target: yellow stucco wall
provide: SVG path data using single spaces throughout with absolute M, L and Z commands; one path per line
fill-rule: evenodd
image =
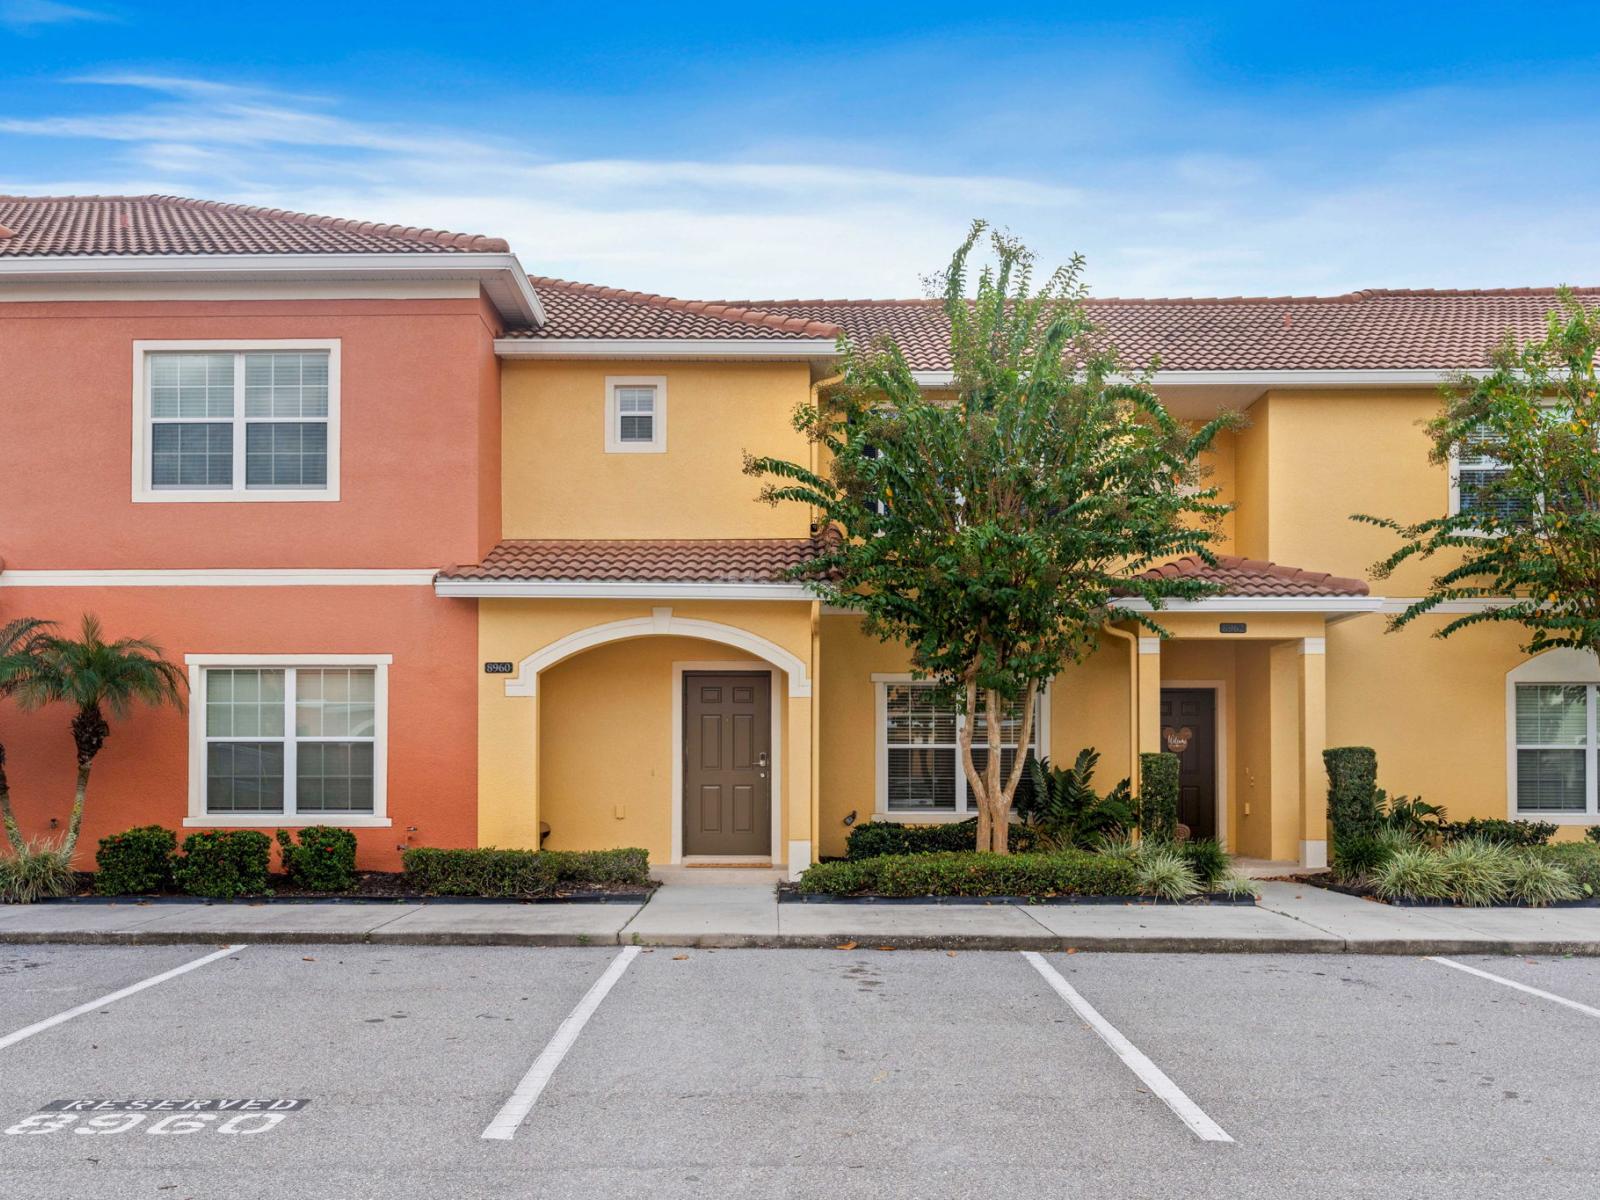
M 790 415 L 810 394 L 810 371 L 804 363 L 618 363 L 506 361 L 503 365 L 503 538 L 607 538 L 804 537 L 809 531 L 810 510 L 794 503 L 774 507 L 757 501 L 762 481 L 742 473 L 743 454 L 772 455 L 808 463 L 812 447 L 790 425 Z M 605 453 L 605 382 L 607 376 L 663 376 L 666 381 L 666 451 L 662 453 Z

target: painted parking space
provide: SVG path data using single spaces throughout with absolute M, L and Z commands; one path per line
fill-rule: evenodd
M 1450 961 L 1553 994 L 1571 1002 L 1600 1010 L 1600 958 L 1559 956 L 1473 956 L 1456 954 L 1448 956 Z M 1546 1003 L 1525 994 L 1525 1002 L 1529 1004 Z M 1485 992 L 1494 991 L 1495 984 L 1484 982 Z M 1511 997 L 1499 996 L 1502 1001 Z
M 1191 1096 L 1239 1139 L 1239 1166 L 1251 1172 L 1315 1170 L 1337 1180 L 1359 1163 L 1431 1163 L 1441 1190 L 1452 1180 L 1480 1180 L 1464 1192 L 1473 1195 L 1485 1176 L 1521 1172 L 1532 1195 L 1545 1179 L 1551 1194 L 1562 1194 L 1575 1170 L 1600 1170 L 1600 1112 L 1578 1098 L 1600 1094 L 1600 1044 L 1585 1018 L 1546 1008 L 1530 1010 L 1526 998 L 1420 959 L 1348 956 L 1238 957 L 1231 956 L 1051 955 L 1052 963 L 1155 1060 L 1167 1064 Z M 1412 1180 L 1411 1194 L 1433 1194 L 1426 1185 Z
M 79 1005 L 193 961 L 207 952 L 203 947 L 62 946 L 0 945 L 0 1038 Z

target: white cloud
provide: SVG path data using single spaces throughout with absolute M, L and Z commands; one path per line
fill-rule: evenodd
M 0 0 L 0 24 L 14 30 L 28 31 L 37 27 L 84 21 L 105 21 L 116 20 L 109 14 L 49 0 Z

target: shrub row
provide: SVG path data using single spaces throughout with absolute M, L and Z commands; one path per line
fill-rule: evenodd
M 272 839 L 254 830 L 206 830 L 187 836 L 179 856 L 175 834 L 161 826 L 138 827 L 100 840 L 94 887 L 100 895 L 131 895 L 163 891 L 174 886 L 192 895 L 227 899 L 266 892 Z M 300 829 L 297 841 L 282 829 L 277 832 L 285 872 L 293 883 L 309 890 L 328 892 L 347 890 L 354 884 L 356 840 L 349 830 L 326 826 L 311 826 Z
M 425 894 L 497 897 L 536 897 L 550 895 L 561 885 L 641 885 L 648 882 L 648 852 L 637 847 L 597 851 L 540 851 L 486 847 L 453 849 L 413 848 L 403 852 L 402 861 L 409 886 Z
M 1471 818 L 1460 822 L 1444 821 L 1439 823 L 1438 830 L 1442 841 L 1447 842 L 1475 839 L 1516 846 L 1533 846 L 1547 844 L 1558 830 L 1554 823 L 1496 818 Z
M 1580 883 L 1573 867 L 1580 865 L 1588 872 L 1600 873 L 1600 847 L 1574 843 L 1564 847 L 1519 847 L 1481 840 L 1461 840 L 1437 849 L 1419 845 L 1406 846 L 1395 851 L 1371 872 L 1372 889 L 1385 899 L 1441 899 L 1473 907 L 1512 901 L 1537 906 L 1594 894 L 1592 883 Z M 1553 855 L 1556 850 L 1584 852 L 1579 856 Z
M 971 851 L 886 855 L 861 859 L 820 863 L 806 870 L 798 884 L 804 893 L 849 895 L 868 894 L 895 897 L 932 895 L 969 896 L 1135 895 L 1138 891 L 1136 868 L 1131 860 L 1077 850 L 1000 855 Z
M 1172 842 L 1177 836 L 1180 775 L 1180 759 L 1175 753 L 1140 753 L 1140 770 L 1139 821 L 1142 837 L 1154 842 Z
M 852 828 L 846 842 L 846 857 L 853 861 L 882 856 L 971 851 L 975 850 L 977 823 L 975 819 L 941 824 L 903 824 L 891 821 L 862 823 Z M 1009 828 L 1008 843 L 1012 853 L 1032 851 L 1037 843 L 1037 832 L 1030 826 L 1014 824 Z

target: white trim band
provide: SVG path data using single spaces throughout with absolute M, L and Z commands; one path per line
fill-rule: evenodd
M 434 584 L 436 594 L 441 597 L 607 599 L 662 600 L 670 599 L 812 601 L 816 596 L 803 584 L 626 581 L 622 582 L 514 580 L 439 580 Z
M 437 573 L 436 569 L 275 569 L 199 568 L 193 569 L 22 570 L 0 570 L 0 587 L 254 587 L 349 586 L 431 586 Z
M 645 359 L 696 358 L 730 358 L 773 361 L 833 358 L 839 354 L 835 341 L 827 339 L 740 338 L 736 339 L 648 338 L 500 338 L 494 342 L 496 354 L 503 358 L 619 358 Z
M 1220 595 L 1192 601 L 1175 599 L 1166 601 L 1159 610 L 1140 598 L 1127 598 L 1113 601 L 1112 607 L 1133 612 L 1186 612 L 1265 613 L 1278 612 L 1301 613 L 1363 613 L 1380 611 L 1384 603 L 1382 597 L 1362 596 L 1250 596 Z

